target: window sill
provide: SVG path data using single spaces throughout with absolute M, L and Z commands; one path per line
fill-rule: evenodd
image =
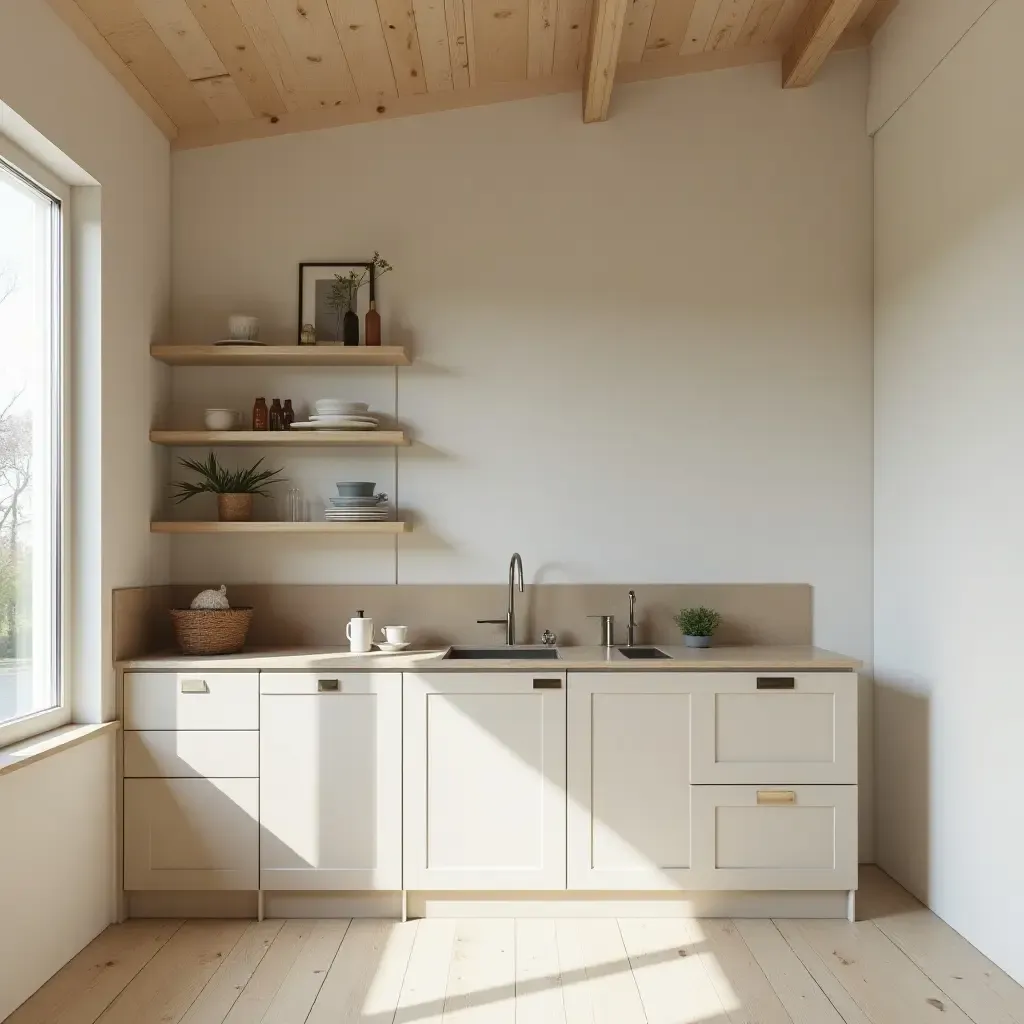
M 9 774 L 29 765 L 69 749 L 94 738 L 117 730 L 121 726 L 118 721 L 104 723 L 81 725 L 68 725 L 36 736 L 31 739 L 0 749 L 0 777 Z

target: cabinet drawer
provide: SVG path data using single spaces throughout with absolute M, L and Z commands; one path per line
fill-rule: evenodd
M 126 779 L 124 783 L 124 889 L 129 890 L 217 890 L 258 888 L 259 829 L 258 820 L 258 779 Z
M 857 783 L 857 675 L 849 672 L 830 673 L 736 673 L 704 674 L 694 681 L 692 732 L 691 781 L 696 784 L 790 783 L 853 784 Z
M 255 730 L 259 728 L 258 674 L 217 672 L 197 673 L 151 672 L 130 672 L 124 674 L 123 701 L 123 723 L 126 730 Z
M 857 887 L 857 786 L 795 786 L 785 787 L 729 786 L 693 786 L 691 792 L 694 845 L 693 852 L 694 867 L 703 888 L 752 890 L 853 889 Z
M 375 673 L 326 670 L 320 672 L 260 672 L 259 693 L 266 695 L 366 694 L 379 692 L 382 688 L 393 687 L 396 692 L 401 692 L 402 682 L 401 673 Z
M 124 774 L 126 778 L 255 778 L 259 776 L 259 731 L 193 731 L 125 731 L 124 736 Z

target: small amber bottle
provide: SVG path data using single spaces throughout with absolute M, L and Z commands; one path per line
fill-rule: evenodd
M 283 429 L 283 411 L 279 398 L 274 398 L 270 407 L 269 414 L 269 429 L 272 431 L 279 431 Z
M 253 408 L 252 427 L 253 431 L 264 431 L 269 429 L 269 421 L 268 406 L 264 397 L 257 397 Z
M 291 399 L 285 399 L 283 404 L 282 417 L 282 429 L 286 430 L 290 430 L 292 424 L 295 420 L 295 413 L 293 408 Z

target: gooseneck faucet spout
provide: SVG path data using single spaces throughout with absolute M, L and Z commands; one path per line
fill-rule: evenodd
M 518 572 L 518 588 L 520 592 L 524 592 L 524 575 L 521 555 L 517 552 L 512 555 L 509 570 L 508 599 L 506 618 L 502 619 L 478 619 L 477 624 L 502 624 L 506 626 L 506 644 L 513 647 L 516 643 L 515 586 Z
M 507 618 L 507 637 L 506 641 L 509 646 L 514 646 L 516 642 L 515 588 L 516 572 L 518 567 L 518 588 L 520 593 L 524 592 L 523 566 L 520 553 L 514 552 L 510 561 Z

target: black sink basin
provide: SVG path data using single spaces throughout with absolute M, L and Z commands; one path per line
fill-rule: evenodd
M 635 660 L 666 659 L 670 656 L 658 648 L 652 647 L 619 647 L 618 652 L 628 659 Z
M 539 660 L 557 660 L 559 656 L 557 650 L 552 648 L 509 647 L 470 648 L 451 648 L 443 660 L 522 660 L 526 661 Z

